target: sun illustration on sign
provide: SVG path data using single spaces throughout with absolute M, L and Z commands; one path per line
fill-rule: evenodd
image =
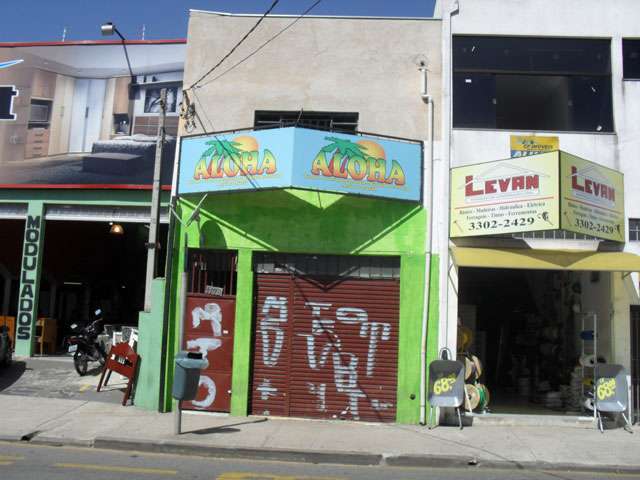
M 355 143 L 362 147 L 366 156 L 378 159 L 386 159 L 386 154 L 383 148 L 377 143 L 373 141 L 369 140 L 360 140 Z
M 403 169 L 396 160 L 387 161 L 384 147 L 372 140 L 360 140 L 353 142 L 348 139 L 333 137 L 324 137 L 329 143 L 321 148 L 311 165 L 311 175 L 322 176 L 374 183 L 401 186 L 405 185 L 406 179 Z
M 264 149 L 263 154 L 260 155 L 258 142 L 253 136 L 242 135 L 231 139 L 219 138 L 205 142 L 207 148 L 203 151 L 194 171 L 194 181 L 240 176 L 269 175 L 276 173 L 277 169 L 276 159 L 268 149 Z

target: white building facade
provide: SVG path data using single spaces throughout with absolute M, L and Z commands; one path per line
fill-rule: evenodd
M 596 169 L 613 170 L 624 175 L 624 219 L 618 240 L 604 239 L 596 232 L 592 235 L 567 232 L 560 217 L 558 227 L 543 232 L 534 228 L 491 235 L 481 228 L 478 234 L 465 234 L 452 225 L 451 209 L 441 209 L 434 228 L 433 253 L 441 256 L 439 346 L 484 359 L 484 382 L 494 391 L 496 413 L 546 413 L 538 407 L 575 412 L 582 410 L 571 392 L 587 381 L 590 356 L 597 361 L 621 365 L 631 373 L 637 391 L 639 302 L 636 257 L 640 252 L 638 229 L 640 214 L 640 166 L 637 161 L 640 144 L 640 86 L 638 71 L 640 64 L 640 10 L 635 0 L 621 0 L 605 3 L 593 0 L 507 0 L 438 0 L 435 15 L 443 19 L 443 50 L 442 165 L 436 165 L 436 198 L 452 198 L 457 187 L 448 170 L 522 155 L 511 146 L 520 141 L 538 142 L 543 150 L 560 150 L 594 163 Z M 460 326 L 472 335 L 471 341 L 461 333 Z M 576 267 L 578 258 L 588 261 Z M 528 164 L 533 171 L 537 159 Z M 595 329 L 595 341 L 588 335 Z M 558 209 L 561 218 L 567 211 Z

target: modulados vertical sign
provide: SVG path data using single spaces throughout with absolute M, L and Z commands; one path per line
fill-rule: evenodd
M 33 330 L 38 311 L 38 295 L 41 265 L 41 251 L 43 243 L 43 217 L 42 208 L 35 209 L 30 208 L 26 220 L 21 268 L 18 310 L 16 329 L 16 355 L 31 356 L 33 345 Z

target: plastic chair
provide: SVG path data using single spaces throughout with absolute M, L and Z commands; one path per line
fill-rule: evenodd
M 465 396 L 464 385 L 464 366 L 461 362 L 454 360 L 449 360 L 451 354 L 448 349 L 443 349 L 440 354 L 442 359 L 433 361 L 429 364 L 429 390 L 428 399 L 430 406 L 429 418 L 427 422 L 429 429 L 433 428 L 431 420 L 433 410 L 437 407 L 450 407 L 455 409 L 458 416 L 459 426 L 462 431 L 463 426 L 460 409 L 464 401 Z
M 49 353 L 54 352 L 57 344 L 57 320 L 53 318 L 44 318 L 44 317 L 37 320 L 36 326 L 41 328 L 36 330 L 37 334 L 36 341 L 39 345 L 39 349 L 40 355 L 42 355 L 45 344 Z
M 137 371 L 137 367 L 140 357 L 131 347 L 128 343 L 119 343 L 111 347 L 107 356 L 97 389 L 97 392 L 100 392 L 102 387 L 107 385 L 113 371 L 122 375 L 128 379 L 127 385 L 121 406 L 125 406 L 131 394 Z
M 627 373 L 625 369 L 622 365 L 612 364 L 598 364 L 596 368 L 595 395 L 595 401 L 594 403 L 597 417 L 598 427 L 603 434 L 604 428 L 601 412 L 620 413 L 626 423 L 625 429 L 631 433 L 633 433 L 630 420 L 624 413 L 629 408 L 628 399 L 628 394 L 629 384 L 627 380 Z

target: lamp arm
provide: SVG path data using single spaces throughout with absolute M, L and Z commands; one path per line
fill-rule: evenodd
M 127 64 L 131 78 L 131 83 L 135 85 L 135 77 L 133 73 L 128 53 L 126 45 L 126 41 L 124 37 L 116 27 L 114 25 L 114 32 L 120 37 L 124 51 Z

